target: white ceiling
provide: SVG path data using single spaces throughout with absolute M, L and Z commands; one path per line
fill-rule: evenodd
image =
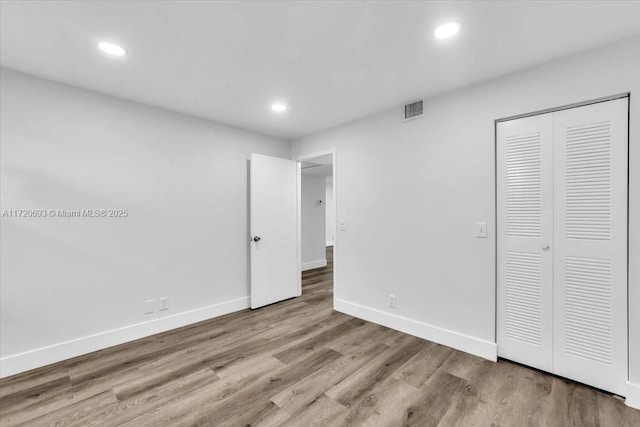
M 214 120 L 284 138 L 291 139 L 413 101 L 635 35 L 640 33 L 640 1 L 557 1 L 361 2 L 333 2 L 79 1 L 2 1 L 0 5 L 0 62 L 2 66 L 97 91 Z M 451 18 L 460 21 L 463 30 L 453 39 L 443 42 L 432 38 L 434 26 Z M 126 47 L 130 53 L 123 59 L 108 58 L 96 50 L 96 42 L 105 39 L 115 41 Z M 285 101 L 290 109 L 280 116 L 269 110 L 272 101 Z

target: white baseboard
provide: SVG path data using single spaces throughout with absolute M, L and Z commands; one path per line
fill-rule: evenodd
M 2 378 L 92 352 L 137 339 L 149 336 L 244 309 L 249 308 L 250 304 L 250 297 L 243 297 L 237 299 L 159 318 L 136 324 L 48 346 L 5 357 L 0 359 L 0 378 Z
M 497 361 L 497 344 L 493 342 L 483 340 L 428 324 L 356 304 L 344 300 L 336 299 L 334 309 L 343 313 L 375 323 L 412 335 L 460 350 L 493 361 Z
M 633 408 L 640 410 L 640 384 L 630 383 L 632 382 L 627 382 L 627 393 L 625 401 L 626 405 Z
M 301 270 L 304 271 L 312 269 L 320 268 L 328 266 L 327 265 L 327 261 L 326 259 L 323 259 L 319 260 L 309 262 L 303 263 L 302 262 Z
M 327 247 L 332 246 L 334 245 L 334 241 L 327 241 L 326 244 Z

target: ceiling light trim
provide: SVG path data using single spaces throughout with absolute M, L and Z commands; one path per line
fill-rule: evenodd
M 433 34 L 436 39 L 443 40 L 448 39 L 454 36 L 459 33 L 461 26 L 457 21 L 450 21 L 440 25 L 435 29 Z
M 122 46 L 116 43 L 111 42 L 107 41 L 102 41 L 98 43 L 98 47 L 102 52 L 114 57 L 124 57 L 128 53 L 126 49 Z
M 288 110 L 288 106 L 285 103 L 281 102 L 274 102 L 271 107 L 272 111 L 276 112 L 277 113 L 283 113 L 287 111 Z

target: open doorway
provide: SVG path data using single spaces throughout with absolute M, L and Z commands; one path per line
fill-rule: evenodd
M 319 301 L 324 299 L 329 304 L 333 305 L 334 276 L 333 267 L 336 226 L 335 179 L 334 154 L 332 150 L 327 152 L 297 159 L 300 163 L 300 172 L 301 192 L 299 209 L 300 213 L 300 234 L 302 289 L 303 298 L 312 298 Z

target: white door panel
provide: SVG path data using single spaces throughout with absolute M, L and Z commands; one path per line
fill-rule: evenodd
M 552 250 L 546 247 L 552 243 L 553 223 L 552 197 L 553 193 L 553 116 L 548 114 L 499 123 L 497 131 L 498 191 L 498 271 L 498 352 L 500 356 L 544 370 L 552 371 L 552 297 L 553 263 Z
M 628 138 L 627 115 L 628 102 L 625 98 L 555 113 L 555 247 L 555 330 L 554 361 L 555 373 L 623 395 L 626 387 L 627 357 L 627 175 Z
M 250 168 L 250 191 L 251 265 L 251 308 L 256 308 L 300 295 L 300 271 L 298 259 L 298 235 L 297 206 L 299 186 L 298 181 L 298 163 L 292 160 L 252 154 Z

